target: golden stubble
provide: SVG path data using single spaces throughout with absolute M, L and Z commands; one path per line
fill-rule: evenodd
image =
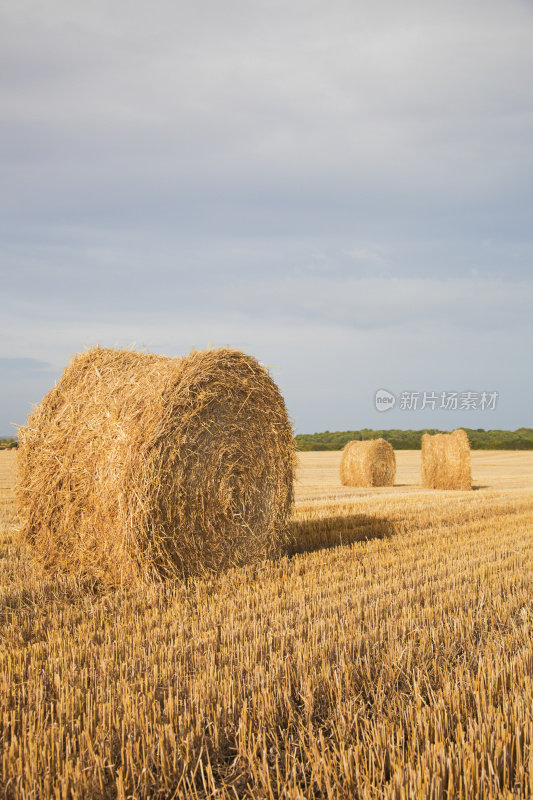
M 46 572 L 17 541 L 12 491 L 14 454 L 0 452 L 0 796 L 13 800 L 36 798 L 288 798 L 472 798 L 531 797 L 533 793 L 533 667 L 531 586 L 533 578 L 533 455 L 515 454 L 521 478 L 514 479 L 512 453 L 473 456 L 474 485 L 488 486 L 472 492 L 424 491 L 411 477 L 415 455 L 397 453 L 400 488 L 343 492 L 331 454 L 301 454 L 293 519 L 293 553 L 212 576 L 106 590 L 85 579 Z M 326 495 L 312 488 L 326 485 Z

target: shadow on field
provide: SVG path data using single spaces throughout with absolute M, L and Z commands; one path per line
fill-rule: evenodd
M 289 555 L 316 551 L 320 549 L 341 546 L 372 539 L 378 539 L 389 538 L 398 532 L 392 520 L 382 517 L 370 516 L 362 514 L 355 514 L 346 516 L 336 516 L 307 520 L 298 520 L 292 521 L 289 531 L 291 538 L 287 553 Z

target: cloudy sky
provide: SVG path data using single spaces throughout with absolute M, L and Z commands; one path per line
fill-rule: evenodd
M 92 345 L 136 347 L 175 356 L 210 344 L 240 347 L 267 364 L 283 391 L 297 432 L 375 427 L 533 427 L 531 353 L 533 346 L 533 2 L 529 0 L 349 0 L 225 0 L 96 0 L 86 3 L 63 0 L 1 0 L 0 51 L 1 286 L 0 435 L 9 433 L 58 378 L 72 354 Z M 402 410 L 402 392 L 499 392 L 495 410 Z M 381 387 L 397 395 L 397 406 L 383 414 L 375 410 L 374 394 Z

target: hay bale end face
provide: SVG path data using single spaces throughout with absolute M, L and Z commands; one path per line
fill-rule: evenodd
M 46 564 L 114 583 L 131 579 L 200 574 L 278 554 L 284 544 L 293 494 L 294 442 L 284 402 L 276 384 L 254 358 L 230 349 L 195 351 L 180 359 L 129 351 L 95 348 L 77 355 L 19 432 L 17 494 L 23 539 L 33 545 Z
M 388 486 L 394 485 L 396 470 L 396 460 L 394 450 L 391 444 L 382 438 L 373 440 L 361 441 L 354 440 L 347 443 L 343 450 L 340 466 L 340 478 L 343 485 L 357 487 Z
M 421 451 L 422 463 L 422 484 L 424 488 L 456 490 L 472 490 L 470 445 L 466 431 L 459 429 L 450 434 L 423 434 Z

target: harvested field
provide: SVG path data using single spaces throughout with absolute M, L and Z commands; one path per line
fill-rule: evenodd
M 533 796 L 533 641 L 533 453 L 472 452 L 473 492 L 425 491 L 420 485 L 420 452 L 397 452 L 397 486 L 372 489 L 341 487 L 338 476 L 340 453 L 300 453 L 292 527 L 295 540 L 292 553 L 275 560 L 231 570 L 216 577 L 106 591 L 72 577 L 51 578 L 16 541 L 12 488 L 14 452 L 0 452 L 0 796 L 14 800 L 36 798 L 349 798 L 524 798 Z

